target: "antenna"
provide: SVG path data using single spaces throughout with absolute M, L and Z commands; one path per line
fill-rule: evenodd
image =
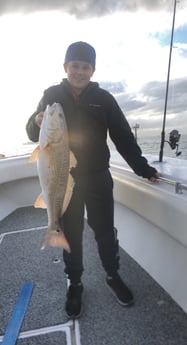
M 135 138 L 137 142 L 137 131 L 140 127 L 140 126 L 137 122 L 132 128 L 134 129 L 135 133 Z

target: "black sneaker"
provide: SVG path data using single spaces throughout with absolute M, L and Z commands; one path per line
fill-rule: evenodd
M 82 299 L 83 287 L 82 283 L 77 283 L 79 284 L 73 285 L 71 284 L 68 289 L 67 294 L 67 298 L 66 302 L 65 307 L 66 312 L 69 318 L 75 319 L 79 317 L 80 317 L 82 310 Z
M 120 305 L 125 306 L 129 306 L 133 304 L 133 296 L 130 290 L 129 289 L 122 280 L 118 274 L 117 276 L 113 277 L 107 277 L 106 279 L 106 283 L 107 285 L 110 289 L 113 294 L 117 299 Z

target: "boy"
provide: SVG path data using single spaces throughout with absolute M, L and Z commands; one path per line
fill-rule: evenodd
M 39 138 L 39 133 L 44 111 L 47 105 L 56 102 L 61 103 L 64 111 L 68 127 L 70 146 L 77 160 L 77 166 L 71 170 L 75 183 L 73 194 L 67 210 L 63 216 L 63 229 L 71 248 L 71 253 L 63 252 L 65 267 L 65 272 L 70 280 L 65 308 L 67 315 L 71 318 L 76 318 L 81 315 L 83 285 L 81 281 L 81 276 L 83 272 L 82 255 L 82 235 L 84 223 L 84 206 L 86 206 L 88 223 L 94 231 L 102 264 L 107 274 L 106 283 L 116 297 L 119 303 L 124 306 L 130 306 L 133 302 L 133 294 L 125 284 L 119 275 L 119 262 L 117 234 L 114 225 L 113 181 L 109 169 L 110 153 L 106 141 L 108 132 L 118 151 L 131 167 L 137 175 L 147 178 L 153 182 L 157 180 L 159 174 L 154 168 L 148 165 L 147 161 L 141 154 L 141 150 L 137 144 L 126 119 L 113 96 L 105 90 L 101 89 L 97 83 L 90 80 L 95 70 L 96 53 L 93 47 L 85 42 L 75 42 L 68 47 L 65 57 L 64 67 L 67 77 L 58 85 L 52 86 L 45 91 L 36 111 L 29 119 L 26 128 L 30 140 L 36 142 Z

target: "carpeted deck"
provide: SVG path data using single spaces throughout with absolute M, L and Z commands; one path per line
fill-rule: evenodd
M 40 244 L 47 221 L 45 210 L 39 210 L 32 207 L 25 207 L 17 210 L 0 222 L 0 234 L 4 234 L 0 239 L 0 335 L 3 336 L 23 283 L 30 281 L 34 282 L 33 292 L 21 330 L 21 338 L 17 340 L 17 345 L 96 345 L 187 345 L 187 316 L 182 310 L 154 280 L 130 257 L 120 248 L 121 265 L 120 272 L 129 287 L 133 290 L 135 297 L 135 305 L 129 308 L 125 308 L 120 306 L 105 285 L 105 273 L 101 265 L 92 231 L 85 224 L 84 239 L 84 263 L 85 269 L 83 277 L 83 282 L 85 290 L 83 313 L 77 324 L 67 320 L 64 310 L 67 282 L 63 271 L 64 267 L 61 250 L 48 248 L 40 252 Z M 76 327 L 80 333 L 80 340 L 76 333 Z M 36 334 L 29 333 L 32 329 Z

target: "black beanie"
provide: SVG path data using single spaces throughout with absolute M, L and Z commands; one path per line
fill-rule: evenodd
M 82 61 L 86 62 L 90 64 L 95 68 L 96 57 L 96 53 L 94 48 L 92 46 L 85 42 L 83 42 L 79 41 L 81 42 L 76 42 L 71 44 L 68 48 L 66 52 L 64 63 L 66 63 L 70 61 Z

